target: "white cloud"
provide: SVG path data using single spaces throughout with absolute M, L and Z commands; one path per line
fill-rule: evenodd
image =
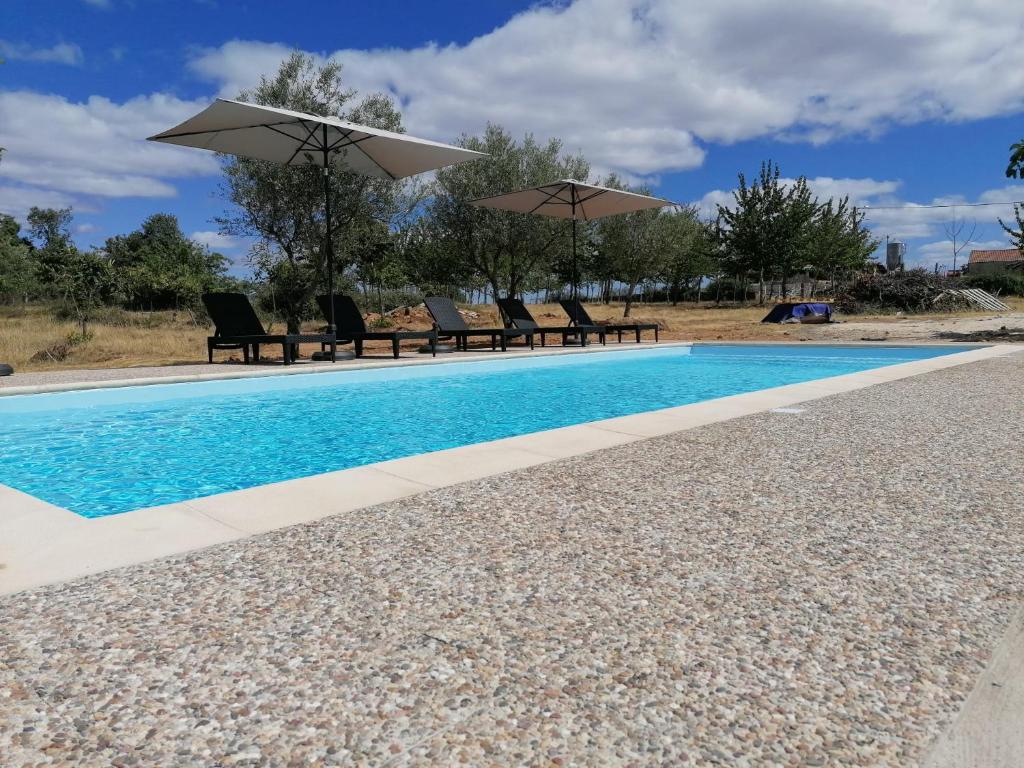
M 952 242 L 948 240 L 942 240 L 923 244 L 910 249 L 905 259 L 905 263 L 909 266 L 933 267 L 937 263 L 940 269 L 952 269 L 954 265 Z M 1009 242 L 1006 238 L 970 242 L 961 249 L 956 260 L 956 268 L 961 268 L 967 263 L 971 250 L 1002 249 L 1011 247 Z
M 37 48 L 25 43 L 18 43 L 4 40 L 0 40 L 0 56 L 13 61 L 26 61 L 44 63 L 56 63 L 76 66 L 81 64 L 84 58 L 82 50 L 77 44 L 59 43 L 47 48 Z
M 177 123 L 207 102 L 187 102 L 162 94 L 138 97 L 120 104 L 95 95 L 84 102 L 74 102 L 59 96 L 22 91 L 0 92 L 0 125 L 4 126 L 3 142 L 6 150 L 0 168 L 0 177 L 56 192 L 99 197 L 170 197 L 177 191 L 166 179 L 215 174 L 219 166 L 212 154 L 147 142 L 144 138 Z
M 818 177 L 807 180 L 812 192 L 821 200 L 849 196 L 851 203 L 858 205 L 865 214 L 865 224 L 883 244 L 886 237 L 907 242 L 932 237 L 932 242 L 911 245 L 905 262 L 912 266 L 930 266 L 938 261 L 952 267 L 952 247 L 949 239 L 933 240 L 945 236 L 945 230 L 954 219 L 964 224 L 959 237 L 976 239 L 962 252 L 965 259 L 971 248 L 992 248 L 1007 247 L 1006 239 L 993 239 L 999 235 L 998 219 L 1013 221 L 1012 205 L 1002 203 L 1024 200 L 1024 185 L 1010 185 L 982 192 L 973 200 L 960 196 L 938 197 L 926 202 L 907 201 L 899 198 L 900 180 L 885 180 Z M 703 217 L 715 217 L 717 210 L 716 204 L 731 206 L 735 204 L 731 190 L 712 190 L 694 203 Z M 976 206 L 971 203 L 1000 203 L 996 205 Z M 938 205 L 954 205 L 960 203 L 957 207 L 928 207 Z M 782 179 L 783 183 L 792 183 L 792 179 Z
M 890 200 L 903 183 L 897 180 L 877 180 L 870 178 L 849 178 L 815 177 L 807 180 L 812 194 L 822 201 L 832 198 L 837 199 L 848 197 L 852 205 L 864 206 L 874 202 Z M 703 217 L 714 217 L 717 212 L 717 205 L 732 206 L 735 202 L 731 190 L 712 190 L 694 203 Z M 794 179 L 782 178 L 780 183 L 787 185 L 794 183 Z M 748 177 L 748 183 L 753 183 L 754 177 Z
M 71 206 L 75 201 L 69 196 L 60 192 L 35 188 L 0 184 L 0 213 L 11 215 L 23 222 L 29 210 L 33 206 L 43 208 L 63 208 Z
M 891 125 L 932 119 L 965 120 L 1012 113 L 1024 108 L 1024 46 L 1018 44 L 1024 5 L 1014 0 L 965 3 L 954 0 L 911 0 L 899 4 L 872 0 L 738 0 L 730 4 L 672 0 L 579 0 L 567 6 L 540 5 L 516 16 L 501 27 L 464 45 L 430 45 L 411 50 L 341 50 L 334 54 L 346 67 L 345 80 L 363 92 L 384 91 L 395 95 L 410 132 L 447 140 L 463 132 L 479 133 L 489 119 L 515 131 L 564 138 L 568 150 L 582 149 L 595 166 L 641 175 L 696 167 L 705 156 L 701 141 L 725 143 L 769 135 L 821 143 L 843 134 L 878 134 Z M 260 73 L 272 72 L 290 49 L 279 43 L 233 41 L 200 54 L 190 63 L 193 71 L 217 84 L 222 94 L 231 96 L 254 84 Z
M 236 248 L 240 245 L 239 239 L 216 231 L 197 231 L 190 234 L 190 239 L 203 245 L 213 250 L 228 250 Z

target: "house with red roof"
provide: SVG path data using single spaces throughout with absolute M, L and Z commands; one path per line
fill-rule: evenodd
M 966 270 L 967 274 L 990 274 L 1010 272 L 1019 272 L 1024 273 L 1024 254 L 1021 250 L 1013 248 L 993 250 L 972 250 L 969 259 Z

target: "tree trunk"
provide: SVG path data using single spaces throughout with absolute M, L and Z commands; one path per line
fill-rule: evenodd
M 629 284 L 626 295 L 623 316 L 623 318 L 629 318 L 633 300 L 633 296 L 636 285 L 636 283 L 634 282 Z

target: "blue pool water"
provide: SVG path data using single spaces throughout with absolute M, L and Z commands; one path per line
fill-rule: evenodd
M 721 346 L 647 349 L 420 366 L 137 387 L 0 398 L 0 482 L 87 517 L 97 517 L 432 451 L 949 354 L 948 348 L 882 348 Z

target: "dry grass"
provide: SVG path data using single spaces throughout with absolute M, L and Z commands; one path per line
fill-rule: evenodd
M 77 331 L 75 323 L 56 321 L 48 306 L 35 305 L 26 307 L 0 307 L 0 362 L 10 363 L 19 371 L 205 363 L 206 337 L 211 333 L 207 327 L 195 324 L 188 313 L 114 313 L 114 318 L 91 324 L 92 338 L 82 345 L 75 346 L 65 360 L 30 360 L 35 354 L 65 340 Z M 660 322 L 663 339 L 698 340 L 790 340 L 804 336 L 807 326 L 763 325 L 759 322 L 768 308 L 687 304 L 676 307 L 661 305 L 634 305 L 632 319 Z M 858 323 L 877 322 L 898 337 L 899 326 L 909 321 L 992 316 L 991 311 L 954 314 L 929 314 L 907 317 L 867 315 L 845 318 Z M 542 325 L 561 325 L 567 320 L 557 304 L 531 306 L 531 311 Z M 500 325 L 496 308 L 488 305 L 472 307 L 479 315 L 470 322 L 479 328 Z M 396 319 L 399 327 L 414 329 L 430 328 L 428 317 L 423 310 L 415 310 Z M 595 320 L 621 318 L 624 306 L 595 304 L 588 307 Z M 1024 312 L 1024 298 L 1005 299 L 1014 312 Z M 369 353 L 385 353 L 388 343 L 367 345 Z M 229 359 L 230 355 L 220 351 L 217 360 Z M 310 322 L 307 329 L 314 330 L 318 324 Z

